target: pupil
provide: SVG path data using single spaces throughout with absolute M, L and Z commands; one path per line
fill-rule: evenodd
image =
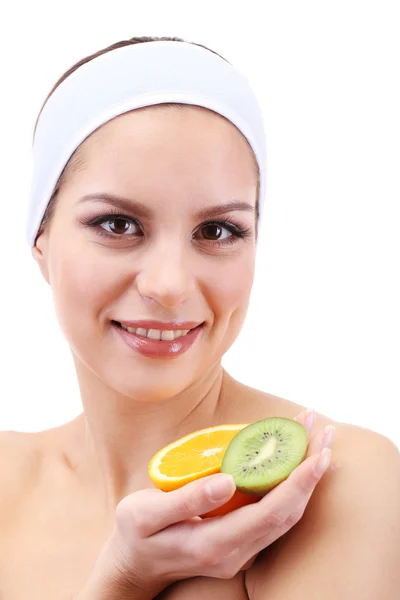
M 222 228 L 217 225 L 208 225 L 203 228 L 204 237 L 207 239 L 217 239 L 220 237 L 221 233 L 221 229 Z
M 126 231 L 129 226 L 128 222 L 124 219 L 117 218 L 112 221 L 113 225 L 112 230 L 113 228 L 115 233 L 120 233 Z

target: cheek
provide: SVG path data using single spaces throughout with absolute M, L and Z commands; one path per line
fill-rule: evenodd
M 224 265 L 219 269 L 209 281 L 209 288 L 212 299 L 213 309 L 220 321 L 226 322 L 227 321 L 238 320 L 238 324 L 241 324 L 247 311 L 248 304 L 254 277 L 254 256 L 249 257 L 244 257 L 240 260 Z
M 115 269 L 107 268 L 107 261 L 94 260 L 88 252 L 78 252 L 76 247 L 74 252 L 68 252 L 60 253 L 61 258 L 51 266 L 50 278 L 56 312 L 62 329 L 72 343 L 72 338 L 81 337 L 89 339 L 99 328 L 93 328 L 93 324 L 97 323 L 103 309 L 110 301 L 110 296 L 113 290 L 112 280 L 116 278 Z
M 247 261 L 245 257 L 241 260 L 233 261 L 228 266 L 227 262 L 214 275 L 208 282 L 208 301 L 214 314 L 214 322 L 213 331 L 209 340 L 210 344 L 209 352 L 212 360 L 216 355 L 220 358 L 227 352 L 238 336 L 242 328 L 247 312 L 254 276 L 254 258 L 250 257 Z

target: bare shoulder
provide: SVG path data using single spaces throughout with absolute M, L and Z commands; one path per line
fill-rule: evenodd
M 29 497 L 30 492 L 34 491 L 41 482 L 44 470 L 51 461 L 51 457 L 56 455 L 56 446 L 55 441 L 58 437 L 55 429 L 36 432 L 0 431 L 0 522 L 8 519 L 13 511 L 17 511 L 24 500 Z
M 268 597 L 302 600 L 309 597 L 310 589 L 321 589 L 329 583 L 329 598 L 354 598 L 354 590 L 357 598 L 397 598 L 400 575 L 398 567 L 400 556 L 398 541 L 400 537 L 400 452 L 396 445 L 386 436 L 361 427 L 343 424 L 337 427 L 332 453 L 331 467 L 317 486 L 300 521 L 290 530 L 262 553 L 247 574 L 247 586 L 251 600 L 262 600 Z M 335 577 L 334 573 L 341 573 L 340 577 Z
M 0 431 L 0 477 L 4 478 L 12 475 L 16 472 L 16 467 L 21 468 L 26 468 L 28 472 L 38 457 L 40 446 L 38 434 L 14 431 Z
M 224 375 L 224 400 L 226 420 L 230 422 L 249 422 L 259 420 L 273 416 L 278 416 L 292 419 L 307 408 L 314 408 L 297 403 L 285 398 L 265 392 L 238 382 L 225 372 Z M 341 424 L 321 413 L 317 413 L 316 427 L 316 431 L 323 428 L 328 425 L 340 426 Z
M 73 420 L 56 427 L 34 432 L 0 431 L 0 504 L 14 493 L 19 493 L 23 490 L 28 490 L 37 484 L 43 477 L 44 470 L 54 476 L 55 469 L 66 464 L 65 451 L 66 447 L 74 446 L 82 431 L 82 414 Z
M 18 509 L 19 502 L 31 485 L 37 474 L 40 463 L 40 450 L 33 434 L 11 431 L 0 431 L 0 518 L 1 530 L 8 523 L 13 512 Z
M 40 462 L 41 451 L 40 434 L 14 431 L 0 431 L 0 477 L 1 485 L 0 489 L 4 491 L 4 486 L 7 487 L 7 482 L 11 485 L 23 484 L 23 482 L 28 480 L 35 474 L 35 469 Z

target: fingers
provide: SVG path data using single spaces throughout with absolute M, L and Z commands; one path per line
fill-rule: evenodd
M 270 544 L 282 535 L 300 519 L 316 485 L 329 465 L 330 457 L 330 450 L 326 449 L 323 454 L 314 455 L 308 458 L 292 472 L 288 479 L 280 484 L 261 499 L 258 503 L 243 507 L 221 518 L 208 533 L 210 544 L 218 546 L 220 552 L 228 552 L 233 548 L 254 541 L 270 536 Z M 253 548 L 254 555 L 259 551 Z M 320 459 L 326 462 L 321 463 Z
M 314 427 L 316 419 L 316 413 L 314 409 L 308 409 L 299 413 L 294 419 L 297 422 L 303 425 L 307 432 L 309 439 L 311 436 L 313 427 Z
M 316 485 L 330 464 L 331 452 L 329 448 L 324 448 L 322 451 L 309 457 L 294 470 L 290 475 L 287 480 L 282 483 L 276 490 L 277 492 L 279 487 L 283 488 L 280 493 L 287 495 L 291 493 L 300 501 L 302 495 L 309 496 L 313 491 Z
M 335 430 L 335 426 L 329 425 L 323 429 L 319 431 L 316 435 L 311 438 L 308 449 L 307 455 L 310 456 L 321 452 L 324 447 L 331 448 L 333 443 L 334 436 Z
M 254 563 L 257 557 L 257 554 L 255 554 L 246 562 L 243 565 L 240 570 L 243 571 L 250 569 L 251 567 Z
M 299 413 L 294 419 L 297 422 L 303 425 L 307 431 L 308 435 L 310 439 L 307 454 L 309 456 L 321 452 L 324 447 L 332 447 L 335 430 L 335 426 L 329 425 L 312 437 L 312 431 L 316 421 L 316 412 L 312 409 L 308 409 Z
M 117 507 L 117 517 L 127 526 L 134 529 L 139 537 L 144 538 L 164 529 L 173 524 L 191 519 L 219 507 L 231 498 L 236 488 L 233 479 L 230 475 L 218 473 L 192 482 L 175 491 L 165 492 L 158 490 L 142 490 L 124 498 Z
M 312 471 L 308 473 L 303 481 L 297 473 L 291 483 L 296 486 L 300 493 L 299 497 L 300 499 L 298 503 L 290 508 L 290 502 L 287 506 L 286 517 L 281 513 L 276 513 L 277 523 L 281 523 L 281 527 L 276 529 L 275 534 L 273 531 L 269 531 L 258 539 L 254 543 L 251 547 L 251 552 L 258 553 L 268 546 L 299 522 L 311 497 L 316 485 L 329 466 L 331 457 L 331 452 L 329 448 L 324 448 L 322 452 L 306 460 L 312 465 Z
M 312 429 L 315 422 L 315 410 L 306 410 L 297 416 L 296 421 L 303 424 L 307 430 L 310 439 L 307 458 L 294 470 L 288 478 L 255 504 L 239 508 L 223 517 L 202 521 L 197 517 L 223 505 L 232 497 L 235 491 L 235 486 L 231 476 L 220 473 L 194 481 L 177 490 L 168 493 L 153 489 L 136 492 L 122 500 L 116 509 L 117 527 L 127 535 L 132 535 L 144 539 L 175 525 L 171 530 L 189 526 L 189 521 L 201 521 L 195 525 L 207 526 L 207 544 L 226 554 L 245 544 L 249 545 L 251 553 L 247 558 L 255 555 L 259 550 L 252 546 L 257 540 L 264 540 L 269 538 L 271 543 L 283 534 L 300 519 L 315 487 L 329 463 L 334 427 L 329 426 L 312 437 Z M 326 449 L 320 454 L 324 445 Z

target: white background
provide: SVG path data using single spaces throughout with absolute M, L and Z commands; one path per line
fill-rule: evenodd
M 25 203 L 29 188 L 31 135 L 37 112 L 56 79 L 78 59 L 111 43 L 137 35 L 171 35 L 206 44 L 248 74 L 262 105 L 267 132 L 268 176 L 266 208 L 259 250 L 256 281 L 248 317 L 243 332 L 224 360 L 225 367 L 240 381 L 316 409 L 330 417 L 379 431 L 400 445 L 398 421 L 400 340 L 399 241 L 400 94 L 399 79 L 400 47 L 398 1 L 262 1 L 142 2 L 40 1 L 7 4 L 0 16 L 1 231 L 0 236 L 1 286 L 1 355 L 0 430 L 36 431 L 60 424 L 81 413 L 81 404 L 68 347 L 60 332 L 53 311 L 50 291 L 41 278 L 24 240 Z

